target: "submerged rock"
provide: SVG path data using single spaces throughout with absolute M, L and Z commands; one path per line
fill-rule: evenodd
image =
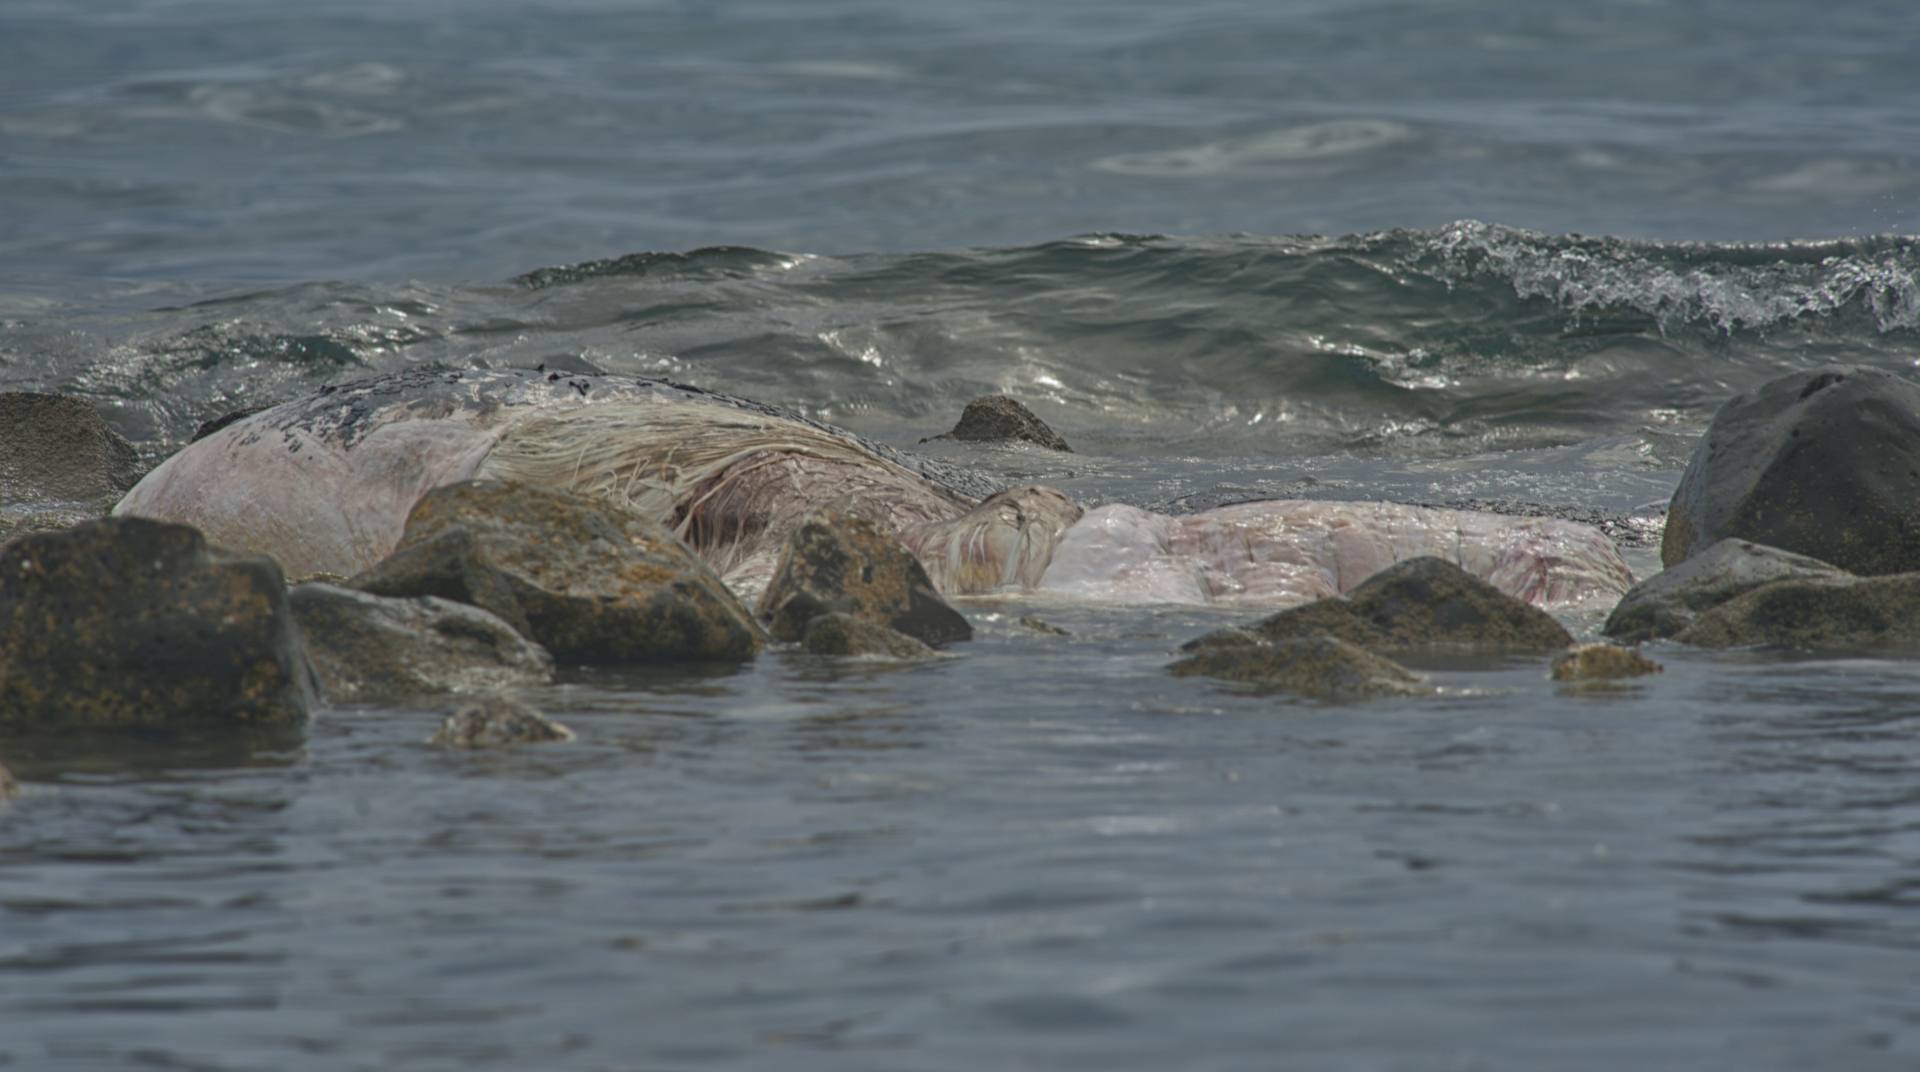
M 464 703 L 447 716 L 427 743 L 450 748 L 481 748 L 570 741 L 576 738 L 572 730 L 550 719 L 530 706 L 500 697 L 489 697 Z
M 1920 570 L 1920 386 L 1890 373 L 1869 367 L 1835 365 L 1788 374 L 1730 400 L 1720 408 L 1692 457 L 1671 502 L 1662 547 L 1662 561 L 1670 568 L 1726 537 L 1739 538 L 1809 556 L 1857 574 L 1878 575 Z
M 963 616 L 940 598 L 919 561 L 902 545 L 866 519 L 831 511 L 811 516 L 793 533 L 758 608 L 774 637 L 784 641 L 802 640 L 809 622 L 821 615 L 838 612 L 882 625 L 932 646 L 972 639 L 972 628 Z
M 1028 441 L 1056 451 L 1072 452 L 1065 440 L 1020 402 L 1004 394 L 977 398 L 968 403 L 955 427 L 947 434 L 953 438 L 966 441 Z
M 1823 561 L 1744 540 L 1727 538 L 1634 586 L 1613 610 L 1601 632 L 1626 644 L 1674 636 L 1690 626 L 1699 614 L 1745 592 L 1779 580 L 1797 577 L 1845 584 L 1856 577 Z
M 1043 635 L 1058 636 L 1064 637 L 1072 635 L 1070 631 L 1046 621 L 1036 616 L 1029 615 L 1020 617 L 1019 624 L 1032 631 Z
M 104 518 L 83 523 L 65 532 L 28 535 L 0 549 L 0 725 L 123 726 L 218 721 L 250 726 L 299 724 L 308 716 L 312 675 L 290 614 L 278 564 L 263 556 L 228 555 L 208 548 L 198 530 L 139 518 Z
M 1585 682 L 1625 679 L 1663 672 L 1663 666 L 1633 649 L 1605 643 L 1594 643 L 1575 646 L 1554 659 L 1551 669 L 1551 678 L 1558 681 Z
M 1678 642 L 1708 648 L 1778 645 L 1808 650 L 1856 650 L 1887 649 L 1920 650 L 1920 572 L 1858 579 L 1849 584 L 1815 576 L 1782 580 L 1748 591 L 1699 615 L 1692 624 L 1674 638 Z
M 813 618 L 808 623 L 800 645 L 812 654 L 844 656 L 874 656 L 904 661 L 931 659 L 936 656 L 934 650 L 920 641 L 883 625 L 843 613 L 830 613 Z
M 1505 593 L 1445 560 L 1426 556 L 1407 559 L 1381 570 L 1342 597 L 1331 597 L 1284 610 L 1248 626 L 1208 634 L 1184 645 L 1185 650 L 1240 647 L 1317 636 L 1330 636 L 1371 651 L 1388 652 L 1424 648 L 1468 649 L 1479 651 L 1540 651 L 1566 648 L 1573 637 L 1548 613 Z
M 550 682 L 554 663 L 546 651 L 497 616 L 480 608 L 436 597 L 391 598 L 329 584 L 309 583 L 291 588 L 288 602 L 327 700 L 340 703 L 391 702 L 450 692 L 477 692 Z
M 483 608 L 501 618 L 563 662 L 590 664 L 749 659 L 761 646 L 764 634 L 748 612 L 702 561 L 665 527 L 575 496 L 501 482 L 471 481 L 434 488 L 413 508 L 394 554 L 348 582 L 354 588 L 384 596 L 436 596 Z
M 1207 647 L 1167 667 L 1176 676 L 1201 675 L 1324 700 L 1349 700 L 1383 696 L 1418 694 L 1428 690 L 1421 677 L 1400 665 L 1349 642 L 1328 635 L 1286 639 L 1271 643 Z

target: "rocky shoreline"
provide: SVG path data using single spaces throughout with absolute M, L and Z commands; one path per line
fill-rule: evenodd
M 138 476 L 137 452 L 77 399 L 0 394 L 0 523 L 0 731 L 202 725 L 298 727 L 325 704 L 458 705 L 435 740 L 452 748 L 570 740 L 530 704 L 557 665 L 742 662 L 771 647 L 829 657 L 922 662 L 973 636 L 966 616 L 941 597 L 913 553 L 867 520 L 829 510 L 809 517 L 791 536 L 758 605 L 749 609 L 671 530 L 568 493 L 481 480 L 438 487 L 416 502 L 393 554 L 356 577 L 289 586 L 273 559 L 214 549 L 190 526 L 103 514 Z M 1428 652 L 1542 659 L 1542 674 L 1567 683 L 1626 681 L 1661 669 L 1637 645 L 1766 646 L 1822 652 L 1920 652 L 1920 506 L 1920 399 L 1920 387 L 1876 370 L 1834 366 L 1791 374 L 1726 403 L 1695 454 L 1665 519 L 1664 571 L 1642 581 L 1620 601 L 1600 631 L 1614 643 L 1579 644 L 1555 618 L 1437 558 L 1404 559 L 1348 592 L 1188 641 L 1168 672 L 1327 703 L 1423 694 L 1433 686 L 1396 659 Z M 1613 518 L 1616 541 L 1646 540 L 1661 527 L 1644 518 Z M 1001 426 L 1003 438 L 1053 446 L 1024 416 Z M 964 440 L 986 437 L 976 411 Z M 0 766 L 0 798 L 15 787 Z

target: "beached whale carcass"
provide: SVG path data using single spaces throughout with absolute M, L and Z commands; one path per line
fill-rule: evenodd
M 196 525 L 216 545 L 272 554 L 292 577 L 354 574 L 380 560 L 395 546 L 414 502 L 433 486 L 487 477 L 592 495 L 669 524 L 736 589 L 749 597 L 767 582 L 787 537 L 808 513 L 829 506 L 863 516 L 891 531 L 920 556 L 938 587 L 949 594 L 1042 589 L 1094 600 L 1287 605 L 1343 591 L 1392 562 L 1417 555 L 1440 555 L 1516 595 L 1545 604 L 1624 593 L 1632 578 L 1609 539 L 1588 525 L 1390 504 L 1283 501 L 1239 504 L 1178 518 L 1118 505 L 1087 512 L 1062 493 L 1042 486 L 1001 489 L 976 472 L 909 455 L 772 406 L 663 381 L 521 370 L 415 370 L 338 385 L 237 421 L 191 444 L 152 472 L 122 500 L 115 511 Z

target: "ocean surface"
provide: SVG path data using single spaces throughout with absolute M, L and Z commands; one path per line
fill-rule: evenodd
M 156 460 L 209 419 L 373 372 L 420 365 L 564 368 L 657 375 L 761 399 L 1004 477 L 1174 512 L 1263 495 L 1463 502 L 1623 517 L 1651 536 L 1701 430 L 1721 401 L 1784 371 L 1840 360 L 1911 372 L 1920 361 L 1920 7 L 1904 2 L 1343 2 L 510 0 L 0 0 L 0 388 L 81 394 Z M 1313 1069 L 1317 1070 L 1920 1069 L 1920 662 L 1651 647 L 1666 672 L 1616 691 L 1562 689 L 1531 659 L 1426 664 L 1440 696 L 1329 708 L 1165 675 L 1171 648 L 1246 615 L 1191 607 L 1118 608 L 1007 597 L 963 603 L 980 636 L 941 662 L 897 669 L 773 653 L 740 670 L 578 670 L 528 698 L 580 734 L 575 744 L 469 756 L 426 747 L 442 709 L 331 708 L 292 740 L 0 741 L 26 791 L 0 810 L 0 1068 L 30 1070 Z M 1019 396 L 1068 438 L 1076 453 L 920 442 L 988 391 Z M 1623 549 L 1641 575 L 1659 568 L 1644 538 Z M 1605 607 L 1564 612 L 1591 633 Z

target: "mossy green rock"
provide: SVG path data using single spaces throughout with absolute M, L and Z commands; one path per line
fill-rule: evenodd
M 774 637 L 784 641 L 801 641 L 812 619 L 837 612 L 885 626 L 931 646 L 972 639 L 972 628 L 965 618 L 940 597 L 919 561 L 899 542 L 862 517 L 830 511 L 808 518 L 792 535 L 758 608 Z
M 1827 563 L 1809 557 L 1739 539 L 1726 539 L 1634 586 L 1613 609 L 1601 632 L 1625 644 L 1675 636 L 1692 624 L 1700 613 L 1763 585 L 1790 578 L 1804 578 L 1819 583 L 1847 584 L 1858 578 Z
M 1327 635 L 1248 645 L 1226 645 L 1204 648 L 1167 667 L 1176 677 L 1201 675 L 1321 700 L 1342 701 L 1387 696 L 1416 694 L 1429 691 L 1422 678 L 1396 663 L 1349 642 Z
M 209 549 L 197 529 L 139 518 L 107 518 L 85 522 L 66 531 L 23 536 L 0 550 L 0 725 L 84 727 L 163 726 L 184 722 L 222 722 L 253 726 L 297 725 L 306 719 L 311 699 L 311 673 L 288 608 L 284 582 L 277 564 L 267 557 L 231 555 Z
M 807 625 L 801 645 L 804 650 L 814 654 L 842 656 L 867 656 L 903 661 L 916 661 L 934 658 L 936 654 L 932 648 L 918 640 L 880 624 L 842 613 L 832 613 L 813 618 Z
M 385 596 L 434 596 L 480 607 L 500 617 L 563 663 L 600 664 L 743 660 L 757 653 L 765 634 L 746 609 L 701 560 L 664 526 L 576 496 L 495 481 L 470 481 L 433 489 L 414 506 L 394 554 L 348 582 L 349 587 Z
M 1691 458 L 1671 502 L 1662 547 L 1662 562 L 1670 568 L 1725 538 L 1738 538 L 1812 557 L 1859 575 L 1880 575 L 1920 570 L 1920 386 L 1889 372 L 1863 366 L 1834 365 L 1792 373 L 1731 399 L 1720 408 Z
M 1833 651 L 1887 649 L 1920 651 L 1920 576 L 1919 572 L 1859 579 L 1848 585 L 1809 577 L 1779 581 L 1752 590 L 1707 611 L 1674 638 L 1677 642 L 1708 648 L 1721 648 L 1766 645 Z

